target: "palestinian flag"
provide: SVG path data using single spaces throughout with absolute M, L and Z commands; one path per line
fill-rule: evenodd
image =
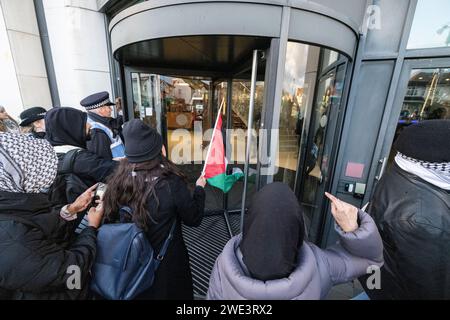
M 226 194 L 232 187 L 234 183 L 244 176 L 243 172 L 238 168 L 234 168 L 231 175 L 226 175 L 227 161 L 224 146 L 222 131 L 222 119 L 220 110 L 217 118 L 212 137 L 207 154 L 204 168 L 203 170 L 204 176 L 207 180 L 209 184 L 220 189 Z

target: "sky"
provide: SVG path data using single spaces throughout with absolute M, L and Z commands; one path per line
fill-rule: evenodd
M 287 48 L 285 70 L 283 89 L 289 93 L 294 94 L 296 88 L 303 87 L 304 85 L 308 53 L 308 45 L 292 42 L 288 42 Z
M 446 46 L 446 40 L 450 35 L 450 0 L 419 0 L 416 9 L 412 27 L 407 47 L 409 49 L 440 47 Z M 440 34 L 438 34 L 438 30 L 446 25 L 449 26 Z

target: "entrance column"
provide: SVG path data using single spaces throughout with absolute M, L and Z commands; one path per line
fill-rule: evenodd
M 290 7 L 283 7 L 280 38 L 272 38 L 270 49 L 267 52 L 268 56 L 266 65 L 265 86 L 266 86 L 262 116 L 261 127 L 264 133 L 260 137 L 261 147 L 259 151 L 258 174 L 258 178 L 257 185 L 258 189 L 265 185 L 273 182 L 274 170 L 276 166 L 276 159 L 278 147 L 278 130 L 279 126 L 281 102 L 288 38 L 291 11 Z

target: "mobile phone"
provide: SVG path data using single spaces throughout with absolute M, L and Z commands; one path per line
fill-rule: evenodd
M 97 200 L 103 200 L 104 193 L 106 192 L 107 186 L 107 185 L 103 183 L 99 183 L 96 189 L 94 197 L 94 203 Z

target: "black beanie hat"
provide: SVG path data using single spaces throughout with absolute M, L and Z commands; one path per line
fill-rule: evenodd
M 394 144 L 394 148 L 399 152 L 408 157 L 425 162 L 436 163 L 441 163 L 450 162 L 450 120 L 439 119 L 441 120 L 427 120 L 414 125 L 410 125 L 403 130 Z
M 154 129 L 147 125 L 142 120 L 134 119 L 124 124 L 123 132 L 124 140 L 126 141 L 125 146 L 125 155 L 130 163 L 137 163 L 151 160 L 158 156 L 161 152 L 163 144 L 161 135 Z

